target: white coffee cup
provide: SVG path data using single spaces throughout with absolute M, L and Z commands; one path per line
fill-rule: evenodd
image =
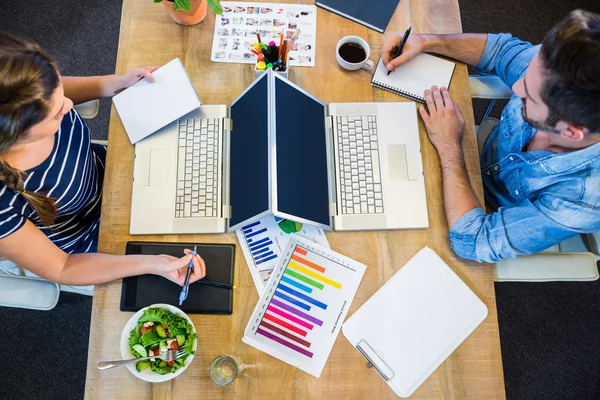
M 367 42 L 363 39 L 357 36 L 346 36 L 339 41 L 336 47 L 336 58 L 340 66 L 345 69 L 350 70 L 357 70 L 362 68 L 368 70 L 374 69 L 374 61 L 369 60 L 370 52 L 370 48 Z M 356 43 L 360 45 L 364 50 L 366 54 L 365 59 L 360 61 L 361 62 L 352 63 L 345 60 L 340 56 L 339 51 L 340 47 L 347 43 Z

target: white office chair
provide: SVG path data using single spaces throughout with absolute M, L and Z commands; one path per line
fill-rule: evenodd
M 538 254 L 499 261 L 495 266 L 495 281 L 522 281 L 533 282 L 556 281 L 592 281 L 599 278 L 598 270 L 596 262 L 600 259 L 597 243 L 600 238 L 600 233 L 592 235 L 579 235 L 558 244 Z M 513 94 L 512 90 L 508 87 L 496 76 L 484 76 L 474 75 L 469 77 L 472 98 L 491 99 L 490 103 L 487 108 L 482 121 L 481 128 L 476 124 L 476 128 L 481 151 L 483 143 L 489 134 L 490 125 L 485 123 L 497 99 L 509 99 Z
M 10 307 L 43 310 L 50 310 L 54 308 L 58 301 L 61 290 L 71 292 L 87 295 L 93 295 L 94 286 L 75 286 L 59 285 L 40 278 L 9 261 L 0 257 L 0 306 L 6 306 Z M 99 100 L 95 100 L 77 105 L 75 108 L 80 115 L 85 119 L 92 119 L 97 116 L 99 108 Z M 96 140 L 91 142 L 106 145 L 108 141 Z

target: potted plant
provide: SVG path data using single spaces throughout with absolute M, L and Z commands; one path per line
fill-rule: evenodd
M 208 6 L 215 13 L 222 16 L 222 8 L 219 0 L 154 0 L 155 3 L 162 2 L 165 6 L 172 17 L 178 24 L 185 25 L 195 25 L 202 21 L 206 16 Z

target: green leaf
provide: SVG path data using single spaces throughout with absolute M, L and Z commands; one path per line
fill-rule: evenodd
M 138 322 L 136 326 L 130 333 L 129 341 L 129 345 L 131 346 L 138 343 L 141 336 L 140 332 L 139 332 L 143 324 L 142 322 Z
M 163 1 L 161 0 L 154 0 L 155 3 L 159 3 Z
M 148 347 L 163 340 L 154 332 L 150 331 L 146 331 L 140 338 L 140 342 L 144 347 Z
M 220 3 L 220 0 L 205 0 L 208 1 L 208 5 L 211 10 L 212 11 L 216 14 L 218 15 L 222 15 L 222 7 Z
M 162 322 L 163 318 L 163 316 L 167 313 L 166 311 L 159 308 L 149 308 L 144 311 L 144 313 L 142 316 L 138 321 L 139 322 L 137 323 L 142 322 L 142 323 L 151 321 L 154 322 Z
M 173 6 L 173 10 L 176 11 L 191 11 L 191 9 L 190 0 L 174 0 Z
M 152 371 L 153 371 L 161 375 L 164 375 L 168 373 L 175 372 L 176 369 L 175 366 L 171 367 L 166 366 L 164 367 L 159 367 L 153 364 L 151 366 Z

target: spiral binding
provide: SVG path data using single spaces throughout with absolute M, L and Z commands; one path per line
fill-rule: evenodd
M 393 93 L 401 95 L 410 99 L 421 103 L 425 103 L 425 99 L 413 93 L 397 89 L 391 85 L 387 85 L 377 81 L 372 81 L 372 85 Z

